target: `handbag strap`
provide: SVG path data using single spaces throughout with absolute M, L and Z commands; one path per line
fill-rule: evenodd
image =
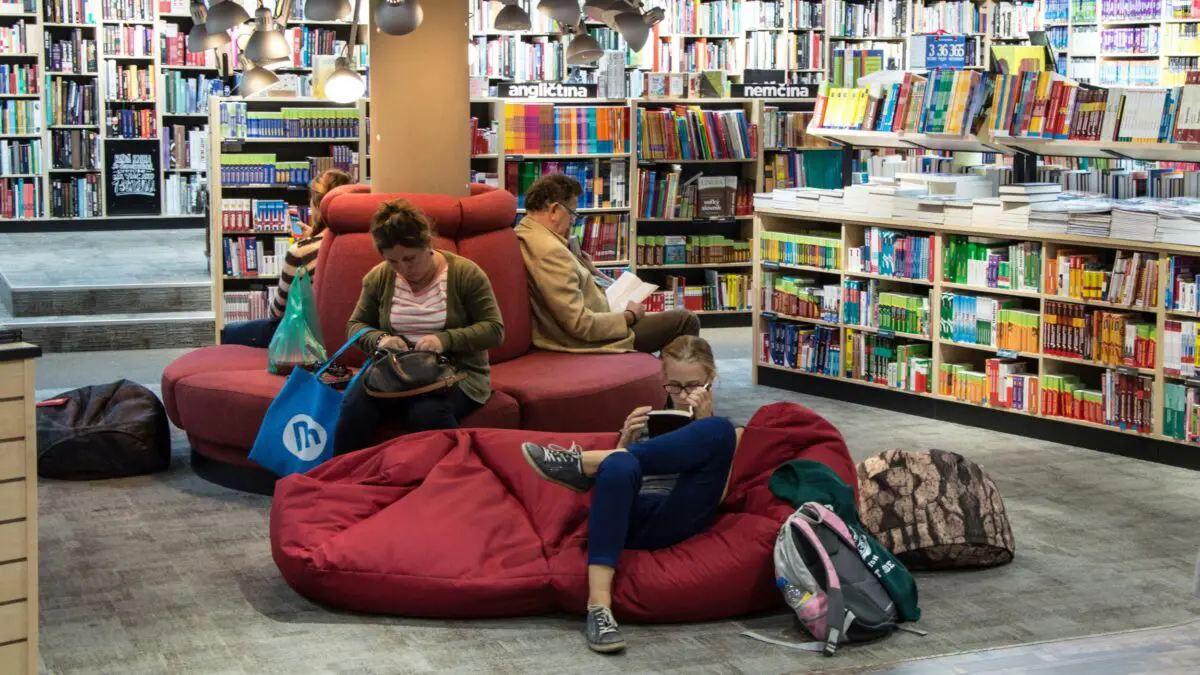
M 355 343 L 364 335 L 372 329 L 369 327 L 364 327 L 351 336 L 348 341 L 331 356 L 321 367 L 316 373 L 318 380 L 332 364 L 350 347 Z

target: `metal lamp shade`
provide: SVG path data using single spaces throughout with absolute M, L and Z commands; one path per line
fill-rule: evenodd
M 538 6 L 538 10 L 564 26 L 573 26 L 578 22 L 580 15 L 580 8 L 577 0 L 541 0 Z
M 604 22 L 604 12 L 613 8 L 616 3 L 616 0 L 587 0 L 584 5 L 582 11 L 588 18 L 594 21 L 600 22 Z
M 306 0 L 304 7 L 304 12 L 306 19 L 316 21 L 337 21 L 342 19 L 351 11 L 352 7 L 349 0 Z
M 577 33 L 568 46 L 566 52 L 566 57 L 568 65 L 582 65 L 594 62 L 604 55 L 604 50 L 598 42 L 591 36 L 585 33 Z
M 250 16 L 240 4 L 232 0 L 223 0 L 209 8 L 207 20 L 205 24 L 210 33 L 222 33 L 229 30 L 250 20 Z
M 279 77 L 274 73 L 260 66 L 255 66 L 243 72 L 240 88 L 240 92 L 243 97 L 250 96 L 259 92 L 279 82 Z
M 644 47 L 649 35 L 650 27 L 644 20 L 640 13 L 632 12 L 625 12 L 615 16 L 615 21 L 618 31 L 632 51 L 638 52 Z
M 531 29 L 531 21 L 529 16 L 524 9 L 517 5 L 506 5 L 496 15 L 494 26 L 495 30 L 512 31 L 527 31 Z
M 332 101 L 339 103 L 350 103 L 356 101 L 364 95 L 366 85 L 360 74 L 350 68 L 348 60 L 344 58 L 339 58 L 336 63 L 337 67 L 327 80 L 324 86 L 325 97 Z
M 257 63 L 267 62 L 287 58 L 291 53 L 288 41 L 282 32 L 273 27 L 267 31 L 260 27 L 250 36 L 245 48 L 245 54 L 251 60 Z
M 397 36 L 407 35 L 419 27 L 423 19 L 423 10 L 417 0 L 399 0 L 398 2 L 383 0 L 377 5 L 374 16 L 377 28 L 388 35 Z
M 231 39 L 227 32 L 210 33 L 205 24 L 196 24 L 190 30 L 187 37 L 187 51 L 194 53 L 198 53 L 217 48 L 229 44 Z

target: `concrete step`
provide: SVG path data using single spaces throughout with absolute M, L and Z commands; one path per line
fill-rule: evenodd
M 212 286 L 206 281 L 135 284 L 32 286 L 8 285 L 7 297 L 2 300 L 14 318 L 84 315 L 93 316 L 130 313 L 163 313 L 212 311 Z
M 46 353 L 198 347 L 213 344 L 216 335 L 213 311 L 189 311 L 60 316 L 56 317 L 0 317 L 0 327 L 21 329 L 24 340 L 39 345 Z

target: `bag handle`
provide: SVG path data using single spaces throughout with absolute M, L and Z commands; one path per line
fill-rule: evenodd
M 316 373 L 318 380 L 332 364 L 350 347 L 355 343 L 364 335 L 372 329 L 369 327 L 364 327 L 351 336 L 348 341 L 331 356 L 321 367 Z

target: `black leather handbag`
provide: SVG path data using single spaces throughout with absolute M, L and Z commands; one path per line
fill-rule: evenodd
M 412 344 L 406 339 L 409 346 L 407 351 L 376 349 L 361 378 L 365 390 L 370 396 L 378 398 L 403 398 L 424 395 L 444 395 L 456 384 L 466 378 L 466 374 L 460 374 L 446 357 L 432 352 L 411 350 Z

